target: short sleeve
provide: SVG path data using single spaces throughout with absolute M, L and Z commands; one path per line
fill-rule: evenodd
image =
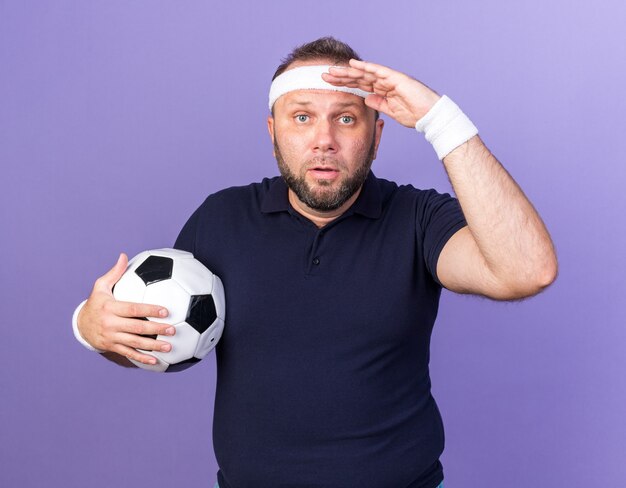
M 427 268 L 434 280 L 441 285 L 436 273 L 438 259 L 441 251 L 451 236 L 467 224 L 458 200 L 447 194 L 441 194 L 432 189 L 419 193 L 417 200 L 417 238 L 422 240 L 423 258 Z

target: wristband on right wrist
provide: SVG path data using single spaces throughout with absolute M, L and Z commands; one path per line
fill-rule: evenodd
M 467 141 L 478 133 L 478 129 L 453 101 L 444 94 L 423 117 L 417 121 L 415 127 L 418 132 L 423 132 L 426 138 L 432 145 L 436 152 L 439 159 L 441 160 L 454 149 Z
M 85 300 L 79 304 L 75 310 L 72 317 L 72 326 L 74 335 L 78 342 L 82 344 L 86 348 L 91 351 L 100 353 L 104 353 L 105 351 L 94 347 L 90 344 L 82 337 L 78 328 L 77 320 L 80 312 L 85 304 L 87 300 Z

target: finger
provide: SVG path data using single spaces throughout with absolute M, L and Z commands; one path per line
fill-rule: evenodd
M 328 73 L 334 76 L 339 77 L 349 77 L 358 78 L 362 77 L 366 75 L 372 76 L 372 74 L 368 73 L 362 69 L 356 68 L 349 66 L 329 66 Z
M 165 336 L 172 336 L 176 334 L 176 330 L 174 326 L 170 324 L 150 321 L 142 318 L 131 318 L 118 316 L 114 314 L 110 314 L 103 322 L 103 327 L 109 335 L 115 334 L 120 332 L 127 333 L 150 336 L 154 336 L 158 335 Z
M 361 77 L 337 76 L 332 75 L 328 74 L 323 74 L 322 79 L 329 83 L 337 85 L 348 85 L 353 84 L 367 86 L 371 86 L 378 81 L 375 79 L 368 79 Z
M 145 320 L 133 320 L 129 322 L 126 322 L 125 327 L 120 328 L 121 331 L 136 334 L 150 336 L 172 336 L 176 334 L 176 327 L 169 324 L 161 324 L 157 322 L 152 322 Z
M 147 317 L 164 318 L 168 316 L 168 310 L 164 307 L 158 305 L 119 301 L 111 301 L 107 303 L 108 311 L 120 317 L 126 317 L 131 318 L 136 317 L 140 318 Z
M 122 319 L 116 329 L 118 332 L 122 332 L 139 335 L 151 336 L 155 336 L 159 335 L 164 336 L 171 336 L 175 335 L 176 331 L 175 327 L 169 324 L 164 324 L 145 320 L 127 319 Z
M 375 74 L 366 72 L 359 69 L 344 67 L 330 67 L 328 73 L 322 73 L 328 77 L 336 80 L 349 81 L 360 81 L 368 83 L 375 83 L 379 78 Z
M 101 291 L 106 291 L 110 292 L 114 285 L 121 277 L 124 273 L 127 267 L 128 263 L 128 258 L 125 253 L 121 253 L 115 265 L 106 273 L 97 280 L 95 288 L 97 288 Z
M 334 86 L 339 86 L 343 87 L 356 88 L 369 92 L 375 92 L 375 87 L 374 83 L 369 82 L 362 80 L 358 80 L 346 78 L 337 78 L 329 76 L 323 76 L 324 81 Z
M 365 100 L 365 104 L 369 107 L 373 109 L 386 114 L 389 115 L 388 110 L 388 105 L 387 100 L 384 96 L 377 94 L 370 94 Z
M 345 78 L 335 78 L 325 77 L 323 80 L 335 86 L 343 86 L 353 88 L 358 88 L 362 89 L 366 91 L 372 91 L 373 87 L 373 84 L 365 81 Z
M 335 86 L 343 86 L 351 88 L 356 88 L 362 90 L 371 94 L 375 94 L 383 97 L 387 97 L 393 91 L 390 87 L 382 86 L 379 83 L 373 84 L 358 82 L 334 82 L 328 81 Z
M 176 334 L 176 329 L 172 325 L 146 321 L 146 320 L 129 319 L 115 316 L 111 316 L 103 325 L 102 331 L 99 335 L 99 340 L 93 345 L 101 349 L 117 352 L 115 348 L 119 344 L 142 349 L 148 349 L 163 350 L 162 346 L 169 343 L 162 340 L 157 340 L 157 336 L 169 337 Z M 155 341 L 159 343 L 157 347 Z
M 394 71 L 386 66 L 374 63 L 353 59 L 349 60 L 349 65 L 354 68 L 370 73 L 374 74 L 380 78 L 386 78 L 390 76 Z
M 361 89 L 365 91 L 374 92 L 381 94 L 385 94 L 393 89 L 394 85 L 390 80 L 379 78 L 372 74 L 358 71 L 358 70 L 351 71 L 348 69 L 344 69 L 342 74 L 328 73 L 321 74 L 324 81 L 336 86 L 344 86 Z
M 157 340 L 151 338 L 133 334 L 121 333 L 115 337 L 120 345 L 126 346 L 135 349 L 139 349 L 149 351 L 154 351 L 167 352 L 171 351 L 172 347 L 168 342 Z
M 156 358 L 150 355 L 141 352 L 129 347 L 121 345 L 117 345 L 112 351 L 129 359 L 139 362 L 143 364 L 152 365 L 156 364 L 157 362 Z
M 363 80 L 368 82 L 383 81 L 388 78 L 388 72 L 371 69 L 369 71 L 362 68 L 350 67 L 330 67 L 327 74 L 340 79 L 346 79 Z

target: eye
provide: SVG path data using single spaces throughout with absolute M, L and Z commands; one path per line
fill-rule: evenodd
M 341 116 L 339 120 L 340 120 L 341 124 L 346 124 L 344 125 L 351 124 L 354 122 L 354 117 L 345 115 Z
M 306 122 L 309 120 L 309 116 L 304 114 L 299 114 L 295 116 L 295 118 L 297 122 L 302 123 Z

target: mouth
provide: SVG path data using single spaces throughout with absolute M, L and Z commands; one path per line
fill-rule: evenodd
M 327 180 L 334 179 L 339 176 L 340 172 L 337 168 L 330 166 L 317 165 L 308 169 L 308 173 L 317 179 L 323 179 Z

